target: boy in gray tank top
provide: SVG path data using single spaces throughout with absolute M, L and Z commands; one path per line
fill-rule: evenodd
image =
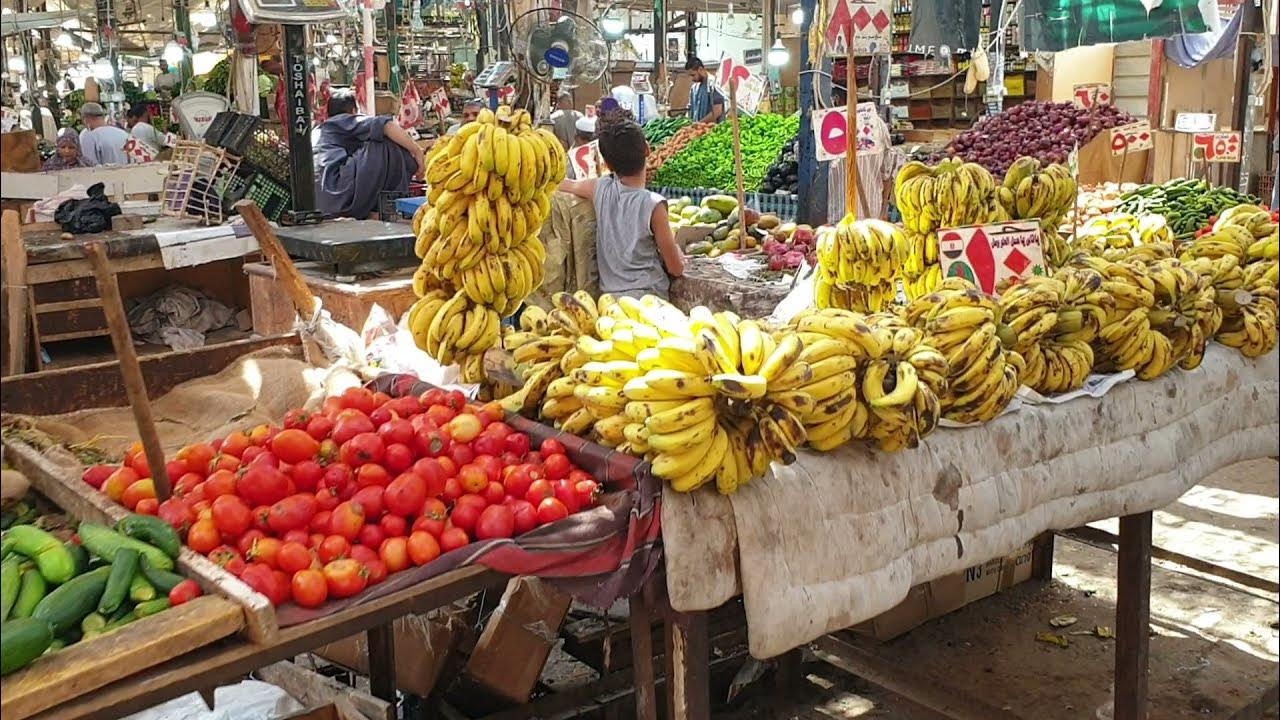
M 601 293 L 638 297 L 649 294 L 667 298 L 671 277 L 679 277 L 683 272 L 683 254 L 677 246 L 669 222 L 665 198 L 645 189 L 645 160 L 648 154 L 648 146 L 641 129 L 626 111 L 619 110 L 606 113 L 597 119 L 596 132 L 600 153 L 613 174 L 599 178 L 562 181 L 559 190 L 593 201 L 597 224 L 597 260 Z

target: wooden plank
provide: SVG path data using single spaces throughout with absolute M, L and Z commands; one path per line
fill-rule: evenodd
M 259 668 L 390 621 L 394 618 L 411 613 L 424 613 L 480 591 L 500 587 L 508 578 L 481 566 L 470 566 L 446 573 L 392 594 L 313 621 L 282 629 L 274 642 L 264 645 L 241 641 L 196 650 L 177 660 L 134 675 L 60 705 L 36 716 L 36 720 L 84 720 L 120 717 L 201 688 L 213 687 L 235 680 Z
M 1018 716 L 963 692 L 933 676 L 928 676 L 901 666 L 893 660 L 881 656 L 836 635 L 826 635 L 809 644 L 809 648 L 820 660 L 897 694 L 908 700 L 954 720 L 1018 720 Z
M 511 581 L 481 634 L 465 668 L 466 677 L 507 703 L 518 704 L 527 702 L 540 676 L 571 603 L 571 598 L 542 580 L 532 577 L 519 577 Z
M 27 374 L 0 380 L 0 403 L 7 412 L 35 415 L 59 414 L 87 408 L 124 406 L 127 400 L 117 360 L 69 368 Z M 245 355 L 270 347 L 287 347 L 299 357 L 303 357 L 301 340 L 295 333 L 262 338 L 246 339 L 209 345 L 194 349 L 144 356 L 140 361 L 148 393 L 154 396 L 161 396 L 182 382 L 217 373 Z
M 1054 534 L 1051 530 L 1037 537 L 1033 544 L 1032 559 L 1032 577 L 1041 580 L 1051 580 L 1053 574 L 1054 544 Z
M 94 298 L 88 298 L 53 302 L 37 304 L 34 308 L 34 312 L 39 313 L 49 313 L 90 308 L 100 308 L 102 305 L 102 300 L 96 297 Z
M 93 269 L 88 260 L 78 259 L 46 263 L 29 263 L 27 279 L 29 284 L 34 285 L 93 276 Z M 161 254 L 157 251 L 145 255 L 111 259 L 116 273 L 122 273 L 159 268 L 164 268 Z
M 1120 517 L 1116 629 L 1114 700 L 1114 720 L 1147 720 L 1151 561 L 1152 553 L 1152 512 Z
M 74 644 L 54 654 L 37 659 L 32 665 L 4 679 L 0 685 L 0 710 L 6 718 L 26 717 L 97 689 L 138 671 L 167 661 L 237 632 L 244 619 L 239 607 L 221 598 L 205 596 L 158 614 L 131 623 L 125 631 L 111 633 Z
M 709 649 L 706 612 L 679 613 L 667 607 L 666 616 L 666 677 L 668 681 L 667 696 L 667 719 L 672 720 L 710 720 L 710 698 Z
M 644 597 L 644 588 L 629 598 L 629 620 L 632 651 L 633 679 L 636 697 L 636 720 L 657 720 L 657 705 L 653 650 L 651 629 L 652 625 L 651 609 L 653 604 Z
M 396 698 L 395 653 L 394 631 L 391 622 L 371 628 L 366 632 L 368 644 L 370 687 L 373 696 L 394 704 Z
M 25 372 L 26 353 L 28 348 L 27 335 L 29 325 L 26 251 L 22 241 L 22 235 L 18 213 L 12 210 L 5 210 L 0 221 L 0 242 L 3 254 L 3 267 L 0 271 L 3 281 L 4 319 L 8 329 L 6 333 L 4 375 L 18 375 Z
M 1260 696 L 1244 707 L 1238 710 L 1230 716 L 1229 720 L 1261 720 L 1269 710 L 1275 709 L 1280 703 L 1280 685 L 1273 685 Z
M 264 681 L 282 688 L 306 707 L 314 707 L 330 703 L 339 706 L 340 713 L 356 712 L 362 717 L 372 720 L 395 720 L 395 704 L 388 702 L 287 661 L 281 661 L 259 669 L 255 674 Z

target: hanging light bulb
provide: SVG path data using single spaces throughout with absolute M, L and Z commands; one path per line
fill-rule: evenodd
M 174 40 L 170 40 L 165 46 L 163 50 L 162 57 L 168 64 L 173 65 L 180 64 L 183 60 L 185 55 L 183 47 Z
M 794 25 L 802 25 L 804 21 L 805 16 L 803 8 L 801 6 L 797 6 L 791 13 L 791 20 Z
M 726 24 L 733 26 L 735 22 L 735 17 L 734 6 L 731 2 L 728 7 L 728 16 Z
M 75 44 L 73 36 L 65 30 L 61 30 L 55 37 L 53 42 L 55 46 L 63 48 L 71 48 Z
M 625 36 L 626 32 L 626 23 L 622 18 L 610 15 L 607 15 L 600 20 L 600 30 L 606 40 L 618 40 Z
M 108 80 L 114 78 L 114 68 L 111 63 L 107 58 L 103 57 L 95 61 L 92 67 L 93 76 L 100 80 Z
M 781 67 L 787 64 L 789 60 L 789 51 L 782 43 L 780 38 L 776 38 L 768 53 L 767 59 L 768 63 L 771 67 Z
M 25 74 L 27 67 L 24 57 L 17 55 L 15 55 L 8 58 L 7 65 L 7 69 L 11 72 L 19 74 Z
M 190 19 L 193 24 L 205 30 L 212 28 L 217 25 L 217 16 L 210 7 L 207 6 L 191 14 Z

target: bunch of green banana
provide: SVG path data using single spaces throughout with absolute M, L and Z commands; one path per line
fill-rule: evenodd
M 1057 268 L 1067 263 L 1070 250 L 1058 231 L 1060 224 L 1075 204 L 1077 185 L 1069 169 L 1065 165 L 1053 164 L 1043 168 L 1037 158 L 1023 157 L 1012 163 L 997 194 L 1011 219 L 1024 219 L 1039 218 L 1046 259 L 1052 267 Z
M 902 233 L 895 225 L 876 219 L 857 221 L 847 214 L 833 230 L 818 234 L 816 251 L 819 263 L 815 283 L 815 297 L 818 307 L 837 307 L 867 312 L 887 307 L 894 299 L 893 280 L 903 262 L 905 244 Z
M 441 331 L 433 336 L 430 329 L 438 324 L 448 328 L 461 301 L 436 308 L 433 302 L 422 305 L 437 311 L 415 313 L 414 337 L 422 336 L 419 346 L 444 364 L 460 363 L 464 382 L 484 381 L 482 354 L 499 342 L 498 324 L 491 320 L 513 313 L 542 282 L 545 250 L 537 235 L 550 210 L 550 197 L 567 170 L 565 150 L 547 129 L 534 129 L 528 112 L 502 107 L 497 114 L 487 110 L 455 136 L 435 144 L 424 162 L 429 189 L 426 201 L 414 216 L 415 252 L 422 261 L 413 286 L 421 294 L 438 291 L 465 299 L 464 328 L 456 333 Z M 438 314 L 446 307 L 451 315 Z
M 1222 314 L 1222 319 L 1215 337 L 1219 342 L 1239 350 L 1248 357 L 1256 357 L 1268 353 L 1276 344 L 1275 326 L 1280 314 L 1277 305 L 1278 295 L 1274 279 L 1267 278 L 1265 267 L 1260 263 L 1251 263 L 1243 267 L 1234 255 L 1225 255 L 1215 259 L 1201 257 L 1184 262 L 1188 269 L 1197 274 L 1213 288 L 1216 304 Z
M 925 333 L 924 343 L 936 349 L 946 360 L 948 372 L 948 391 L 942 399 L 943 417 L 963 423 L 985 422 L 998 417 L 1016 393 L 1025 364 L 1022 356 L 1006 348 L 1005 340 L 1011 345 L 1014 339 L 1009 331 L 1000 332 L 1001 309 L 997 301 L 962 278 L 949 277 L 935 290 L 910 302 L 904 312 L 905 322 Z
M 1091 269 L 1064 267 L 1052 277 L 1033 277 L 1025 279 L 1000 296 L 1002 322 L 1014 336 L 1013 349 L 1025 359 L 1025 369 L 1021 374 L 1021 383 L 1041 393 L 1058 394 L 1083 387 L 1093 369 L 1094 354 L 1090 345 L 1106 322 L 1113 302 L 1102 289 L 1102 276 Z
M 1107 371 L 1133 369 L 1140 379 L 1150 380 L 1160 376 L 1174 366 L 1180 358 L 1175 354 L 1171 340 L 1153 328 L 1150 314 L 1156 307 L 1156 284 L 1145 264 L 1133 261 L 1114 262 L 1091 256 L 1078 256 L 1073 260 L 1081 266 L 1095 270 L 1103 276 L 1102 289 L 1114 299 L 1114 308 L 1094 341 L 1095 367 Z
M 1130 259 L 1146 261 L 1172 256 L 1174 252 L 1174 237 L 1163 216 L 1151 214 L 1140 217 L 1122 213 L 1115 213 L 1096 217 L 1077 230 L 1071 245 L 1072 249 L 1116 261 Z

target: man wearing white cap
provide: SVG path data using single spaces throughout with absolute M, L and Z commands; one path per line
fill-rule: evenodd
M 577 179 L 573 161 L 573 153 L 577 148 L 591 143 L 594 139 L 596 121 L 595 117 L 580 116 L 575 123 L 575 132 L 573 143 L 568 152 L 569 159 L 566 174 L 567 179 Z
M 97 102 L 86 102 L 81 107 L 80 111 L 85 127 L 80 134 L 80 142 L 83 156 L 93 161 L 98 165 L 125 165 L 128 159 L 123 149 L 130 137 L 126 131 L 107 122 L 105 109 Z

